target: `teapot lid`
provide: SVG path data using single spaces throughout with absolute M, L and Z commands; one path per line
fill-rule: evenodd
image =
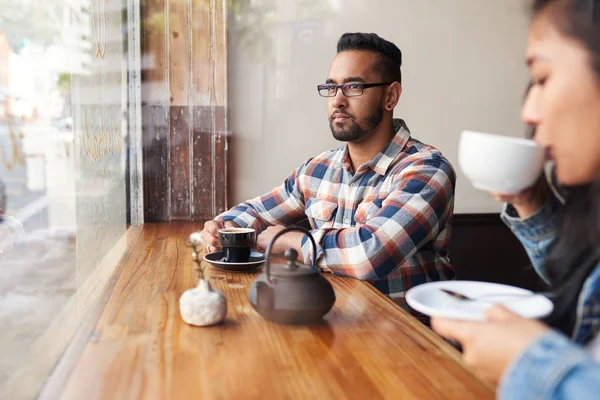
M 285 251 L 284 256 L 287 260 L 285 264 L 274 264 L 270 266 L 271 270 L 270 275 L 278 277 L 302 277 L 310 275 L 318 274 L 319 272 L 318 268 L 314 266 L 307 265 L 297 262 L 298 252 L 293 249 L 289 249 Z

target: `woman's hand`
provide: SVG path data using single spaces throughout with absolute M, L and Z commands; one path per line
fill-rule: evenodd
M 479 376 L 493 383 L 497 384 L 508 366 L 538 337 L 550 329 L 540 322 L 523 318 L 500 306 L 494 306 L 486 311 L 487 322 L 460 321 L 435 317 L 431 319 L 432 328 L 442 336 L 459 342 L 463 348 L 463 357 L 466 363 L 470 365 Z
M 537 212 L 545 202 L 548 195 L 549 187 L 544 175 L 542 175 L 535 185 L 516 194 L 506 194 L 495 192 L 489 192 L 497 201 L 508 203 L 512 205 L 518 213 L 520 218 L 524 219 Z

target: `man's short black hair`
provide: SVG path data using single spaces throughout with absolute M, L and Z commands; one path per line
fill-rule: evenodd
M 402 83 L 401 79 L 402 53 L 400 49 L 393 43 L 382 38 L 374 33 L 345 33 L 340 38 L 337 44 L 337 53 L 352 50 L 364 50 L 376 52 L 379 55 L 375 67 L 376 72 L 380 74 L 383 81 L 390 82 L 396 81 Z

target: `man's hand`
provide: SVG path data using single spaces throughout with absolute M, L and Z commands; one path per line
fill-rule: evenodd
M 238 227 L 238 225 L 230 221 L 226 221 L 224 224 L 222 221 L 210 220 L 212 221 L 206 221 L 204 228 L 201 233 L 202 234 L 202 238 L 205 244 L 205 250 L 209 253 L 217 251 L 220 247 L 218 235 L 218 230 L 228 227 Z
M 463 357 L 466 363 L 470 365 L 479 376 L 493 383 L 498 383 L 509 364 L 515 359 L 538 337 L 550 329 L 540 322 L 523 318 L 500 306 L 494 306 L 486 311 L 487 321 L 483 322 L 460 321 L 435 317 L 431 318 L 432 328 L 442 336 L 458 341 L 464 349 Z
M 304 235 L 300 232 L 293 231 L 288 233 L 287 233 L 277 239 L 274 246 L 271 250 L 273 254 L 283 254 L 287 249 L 292 248 L 296 250 L 301 257 L 302 253 L 302 239 Z M 264 253 L 271 242 L 274 236 L 286 228 L 286 226 L 280 225 L 274 225 L 276 226 L 271 226 L 264 230 L 257 238 L 257 248 Z

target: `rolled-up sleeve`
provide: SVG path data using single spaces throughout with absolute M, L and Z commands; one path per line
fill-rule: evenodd
M 527 253 L 533 266 L 540 277 L 548 283 L 548 279 L 544 267 L 544 262 L 549 252 L 551 246 L 558 234 L 560 221 L 564 212 L 564 207 L 554 195 L 550 194 L 546 201 L 538 211 L 529 217 L 522 219 L 515 215 L 511 205 L 505 204 L 501 217 L 505 224 L 512 230 L 523 246 Z
M 425 159 L 418 159 L 403 168 L 393 180 L 394 188 L 383 201 L 381 209 L 362 226 L 338 229 L 316 229 L 311 232 L 318 244 L 317 254 L 318 264 L 321 268 L 338 275 L 373 281 L 383 278 L 417 252 L 421 246 L 434 239 L 450 220 L 453 211 L 455 175 L 450 165 L 442 157 L 433 157 Z M 310 242 L 305 238 L 303 242 L 303 254 L 305 262 L 309 262 L 312 252 Z
M 310 161 L 309 160 L 298 168 L 288 177 L 287 177 L 282 185 L 263 195 L 247 201 L 238 205 L 216 217 L 215 220 L 224 221 L 231 221 L 242 227 L 248 227 L 256 229 L 259 232 L 263 230 L 268 226 L 277 224 L 290 225 L 297 223 L 305 219 L 304 208 L 305 203 L 302 191 L 299 187 L 299 178 L 302 174 Z

